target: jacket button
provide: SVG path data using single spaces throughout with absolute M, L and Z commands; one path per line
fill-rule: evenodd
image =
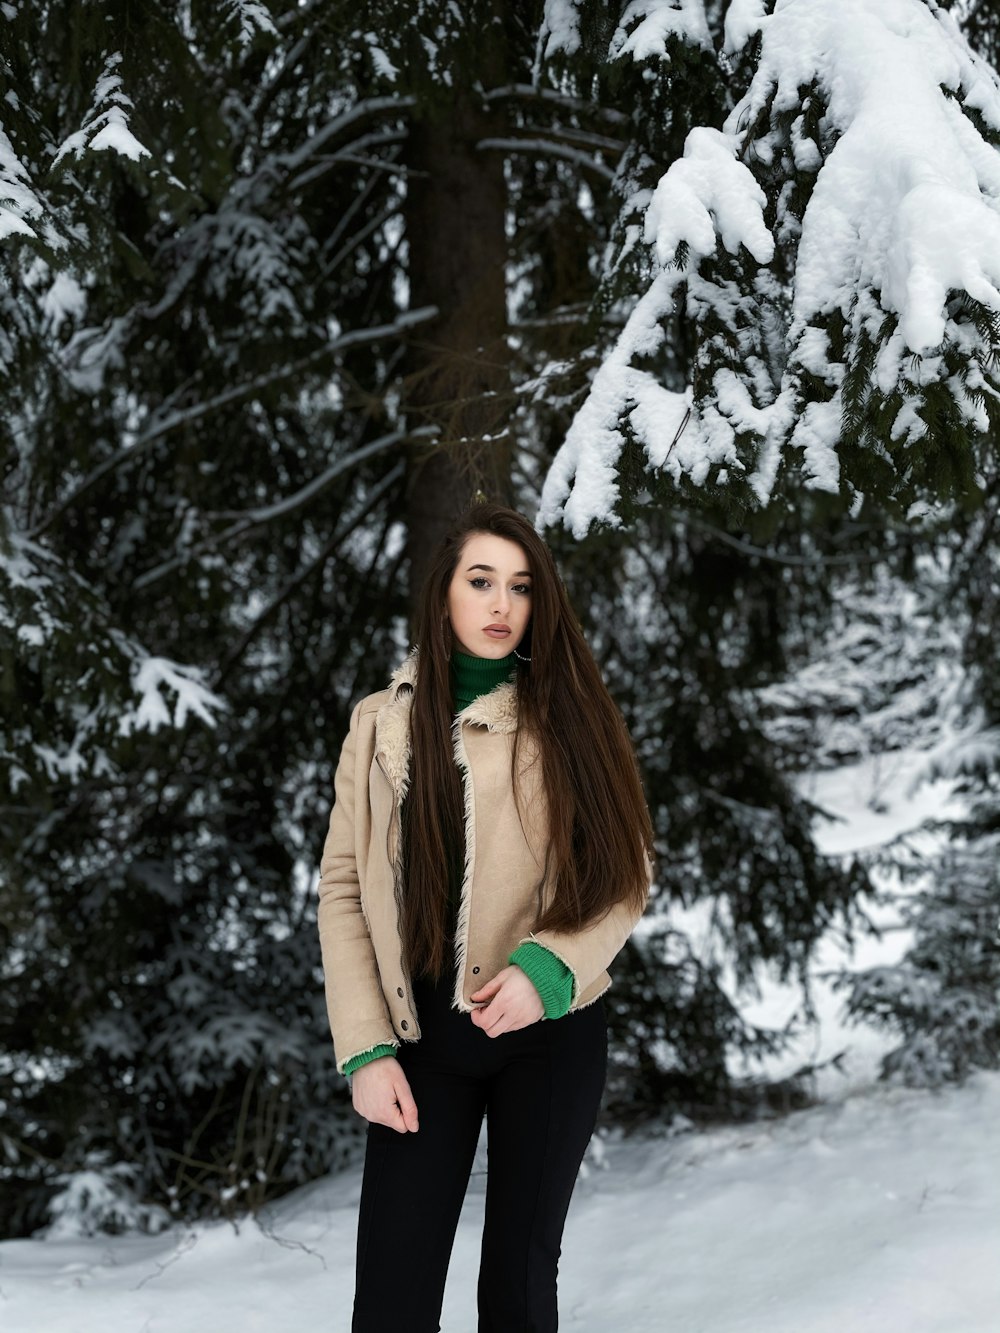
M 480 970 L 480 966 L 475 966 L 471 969 L 474 974 L 478 974 Z
M 401 1027 L 404 1031 L 408 1030 L 408 1024 L 406 1020 L 401 1020 Z
M 397 994 L 400 998 L 404 996 L 404 992 L 402 987 L 397 987 Z

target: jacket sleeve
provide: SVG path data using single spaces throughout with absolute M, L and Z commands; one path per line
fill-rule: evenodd
M 606 970 L 632 933 L 648 902 L 653 870 L 651 858 L 646 854 L 647 884 L 642 911 L 638 912 L 624 903 L 617 904 L 602 917 L 579 930 L 571 931 L 544 930 L 530 933 L 520 941 L 519 946 L 531 940 L 545 947 L 570 969 L 573 975 L 572 1004 L 602 972 Z
M 338 1072 L 343 1073 L 345 1064 L 355 1056 L 380 1045 L 399 1046 L 383 993 L 375 953 L 363 912 L 355 848 L 355 777 L 358 728 L 362 701 L 352 711 L 348 734 L 344 741 L 334 780 L 335 797 L 320 863 L 317 915 L 328 1013 Z

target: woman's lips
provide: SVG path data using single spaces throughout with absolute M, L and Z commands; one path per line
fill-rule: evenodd
M 483 631 L 494 638 L 504 638 L 509 636 L 511 630 L 499 630 L 491 628 L 487 628 Z

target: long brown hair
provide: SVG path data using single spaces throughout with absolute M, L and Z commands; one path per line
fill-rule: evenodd
M 474 533 L 491 533 L 521 544 L 528 556 L 532 578 L 532 613 L 518 651 L 531 662 L 515 658 L 518 718 L 511 763 L 511 781 L 520 817 L 518 772 L 522 735 L 526 728 L 536 740 L 549 811 L 549 842 L 546 866 L 554 891 L 533 929 L 575 930 L 597 919 L 618 902 L 627 901 L 641 912 L 648 888 L 646 855 L 654 859 L 652 826 L 631 738 L 584 638 L 549 549 L 526 518 L 514 509 L 488 501 L 471 506 L 447 533 L 431 558 L 422 589 L 415 626 L 418 665 L 411 709 L 411 765 L 404 824 L 404 883 L 398 886 L 404 956 L 412 976 L 423 971 L 438 979 L 445 963 L 447 886 L 441 873 L 464 843 L 464 806 L 460 774 L 452 746 L 451 631 L 445 612 L 449 587 L 467 538 Z

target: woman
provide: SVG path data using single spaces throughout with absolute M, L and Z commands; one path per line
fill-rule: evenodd
M 557 1329 L 556 1279 L 562 1232 L 579 1166 L 596 1122 L 607 1071 L 606 970 L 645 910 L 652 871 L 652 829 L 631 742 L 579 628 L 548 548 L 522 514 L 485 502 L 470 509 L 444 539 L 431 562 L 418 613 L 416 644 L 384 689 L 356 703 L 335 776 L 335 798 L 320 867 L 318 917 L 328 1010 L 338 1070 L 352 1078 L 353 1106 L 369 1124 L 359 1214 L 353 1333 L 438 1331 L 448 1263 L 484 1114 L 487 1120 L 488 1178 L 478 1291 L 479 1333 Z

